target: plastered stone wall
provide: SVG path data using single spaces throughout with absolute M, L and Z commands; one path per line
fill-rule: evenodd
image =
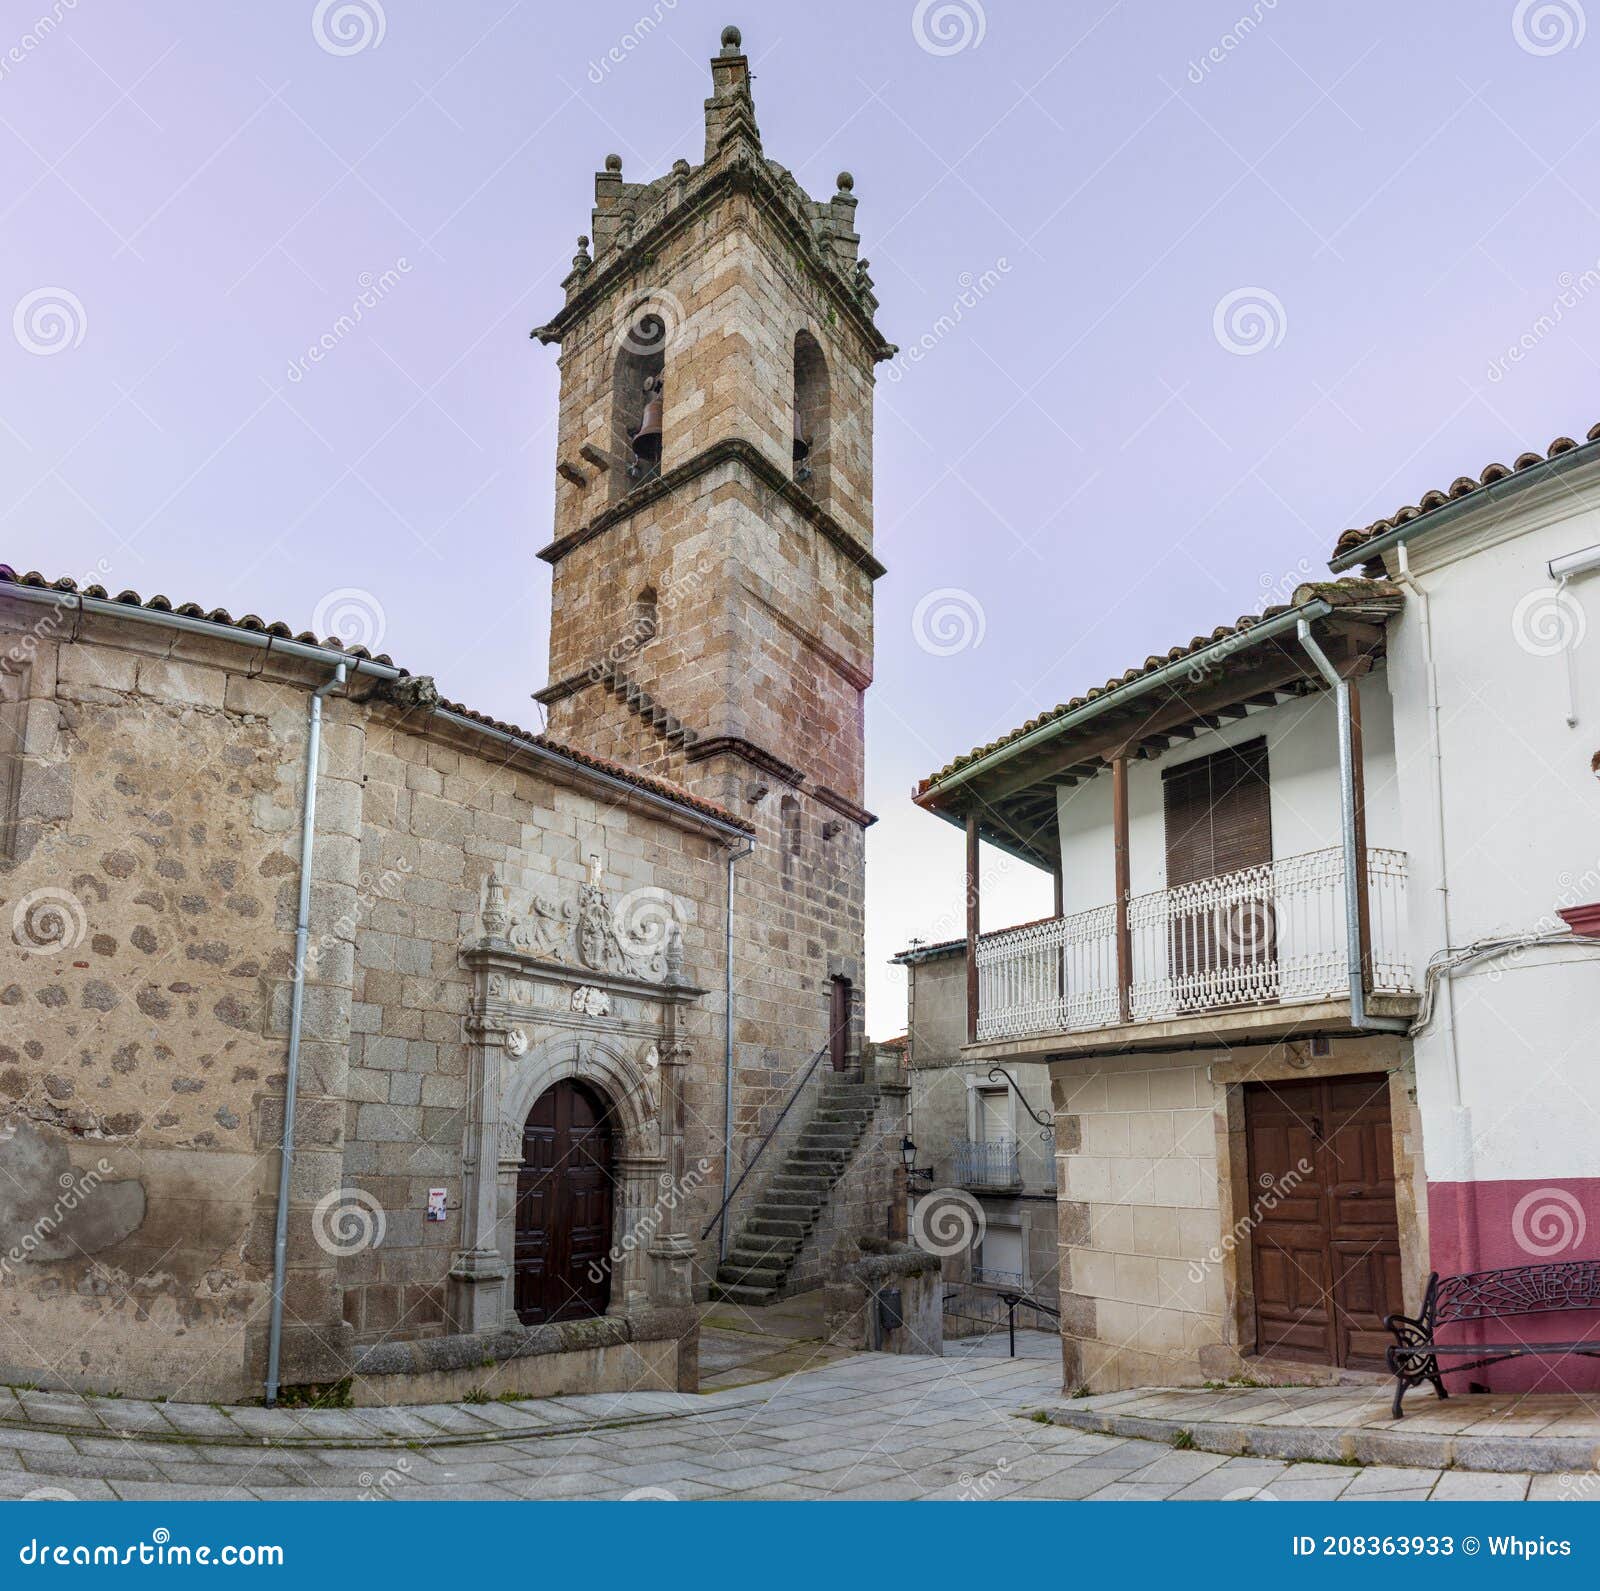
M 235 645 L 89 616 L 70 642 L 50 633 L 28 645 L 28 741 L 19 800 L 29 826 L 0 872 L 0 1129 L 11 1179 L 0 1200 L 0 1369 L 5 1379 L 199 1399 L 256 1394 L 264 1361 L 290 996 L 308 690 L 321 676 Z M 459 1238 L 469 977 L 459 958 L 491 866 L 513 891 L 574 889 L 597 854 L 608 897 L 655 890 L 674 901 L 688 977 L 714 992 L 687 1012 L 684 1140 L 687 1159 L 709 1169 L 684 1196 L 695 1231 L 709 1219 L 720 1189 L 724 847 L 719 838 L 586 782 L 519 765 L 422 713 L 349 698 L 326 702 L 287 1258 L 283 1381 L 338 1380 L 356 1346 L 447 1334 L 445 1276 Z M 382 1213 L 382 1242 L 351 1244 L 318 1205 L 355 1196 Z M 37 610 L 0 600 L 0 651 L 31 636 Z M 447 1221 L 424 1221 L 429 1187 L 447 1189 Z
M 35 824 L 15 858 L 0 865 L 4 973 L 0 975 L 0 1101 L 9 1178 L 0 1247 L 24 1257 L 0 1266 L 0 1377 L 29 1381 L 48 1365 L 64 1380 L 127 1390 L 157 1386 L 193 1397 L 227 1395 L 236 1387 L 249 1322 L 263 1301 L 262 1247 L 254 1222 L 257 1201 L 275 1170 L 259 1154 L 285 1052 L 271 1030 L 275 988 L 289 972 L 296 786 L 283 767 L 291 754 L 269 701 L 241 702 L 204 646 L 69 644 L 40 626 L 36 611 L 0 607 L 0 629 L 10 650 L 32 643 L 30 749 L 20 797 Z M 57 1199 L 74 1178 L 91 1179 L 74 1211 L 59 1211 Z

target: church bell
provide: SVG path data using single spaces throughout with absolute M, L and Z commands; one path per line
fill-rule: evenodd
M 645 405 L 639 428 L 629 439 L 636 461 L 647 467 L 659 467 L 662 452 L 663 382 L 660 375 L 647 377 L 644 382 Z

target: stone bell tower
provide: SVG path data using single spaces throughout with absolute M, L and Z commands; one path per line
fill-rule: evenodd
M 817 202 L 762 148 L 739 30 L 728 27 L 712 64 L 702 164 L 681 159 L 653 181 L 627 182 L 614 154 L 597 175 L 590 237 L 580 238 L 560 312 L 533 335 L 562 348 L 554 539 L 538 555 L 554 567 L 549 684 L 540 692 L 553 738 L 685 785 L 757 824 L 756 851 L 738 864 L 734 919 L 735 1175 L 833 1024 L 829 1010 L 851 1010 L 849 1056 L 859 1053 L 864 884 L 863 697 L 872 675 L 872 590 L 883 568 L 872 552 L 871 459 L 874 364 L 894 354 L 873 323 L 877 302 L 858 247 L 852 177 L 841 172 L 834 195 Z M 720 1125 L 720 1097 L 690 1103 Z

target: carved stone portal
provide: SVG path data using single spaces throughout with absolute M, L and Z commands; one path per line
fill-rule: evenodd
M 463 1154 L 463 1234 L 451 1268 L 451 1312 L 459 1330 L 486 1334 L 515 1329 L 515 1199 L 526 1117 L 543 1092 L 564 1079 L 581 1080 L 597 1090 L 612 1106 L 618 1149 L 610 1315 L 688 1306 L 694 1242 L 684 1228 L 688 1201 L 677 1100 L 678 1078 L 688 1051 L 683 1029 L 687 1008 L 705 992 L 684 978 L 677 906 L 663 891 L 637 891 L 613 907 L 593 872 L 566 903 L 533 892 L 519 914 L 496 873 L 485 882 L 480 936 L 462 949 L 475 981 L 469 1017 L 471 1107 Z

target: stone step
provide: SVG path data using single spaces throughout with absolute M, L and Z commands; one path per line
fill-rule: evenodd
M 811 1209 L 819 1208 L 827 1189 L 817 1191 L 807 1188 L 769 1187 L 756 1202 L 754 1209 L 756 1214 L 771 1215 L 774 1205 L 789 1208 L 796 1206 Z
M 718 1281 L 712 1284 L 709 1290 L 711 1301 L 756 1307 L 761 1307 L 773 1302 L 777 1296 L 776 1288 L 756 1287 Z
M 723 1263 L 737 1263 L 742 1265 L 770 1263 L 785 1267 L 792 1262 L 801 1245 L 801 1238 L 781 1238 L 745 1232 L 736 1239 Z
M 797 1250 L 812 1224 L 808 1221 L 796 1218 L 766 1217 L 757 1215 L 748 1220 L 744 1229 L 753 1239 L 780 1238 L 792 1240 Z
M 784 1170 L 775 1174 L 769 1184 L 769 1188 L 783 1188 L 787 1190 L 809 1192 L 820 1196 L 826 1193 L 835 1179 L 820 1174 L 805 1172 L 792 1172 Z
M 774 1292 L 781 1286 L 788 1269 L 788 1265 L 756 1265 L 739 1262 L 729 1259 L 719 1265 L 716 1278 L 720 1284 L 759 1288 Z

